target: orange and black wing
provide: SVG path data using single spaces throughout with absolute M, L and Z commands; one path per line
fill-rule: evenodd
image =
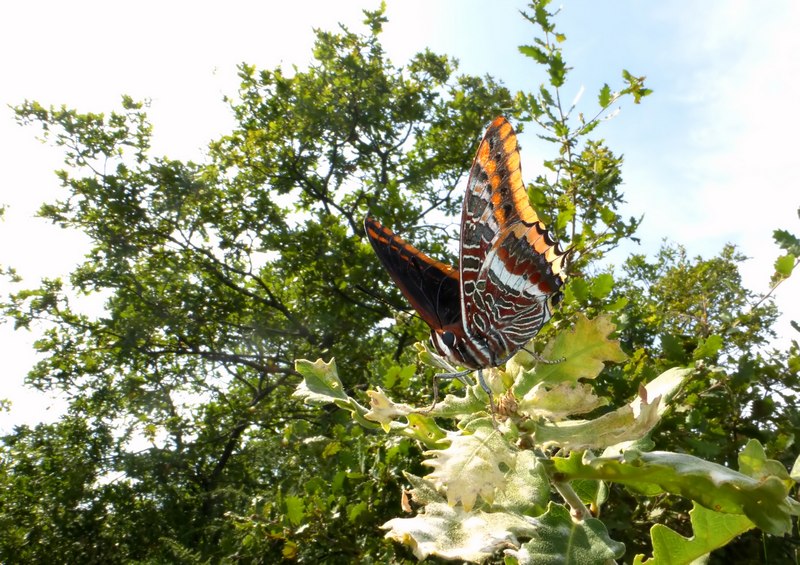
M 459 272 L 452 267 L 432 259 L 405 241 L 372 217 L 366 217 L 365 222 L 366 234 L 377 256 L 403 294 L 424 321 L 433 329 L 440 329 L 460 322 L 461 317 Z
M 480 144 L 471 168 L 463 205 L 460 256 L 460 276 L 462 287 L 464 326 L 470 336 L 486 342 L 496 361 L 508 356 L 526 344 L 549 319 L 552 306 L 560 300 L 565 275 L 562 269 L 563 253 L 530 204 L 522 178 L 518 141 L 511 124 L 504 117 L 498 117 L 491 123 Z

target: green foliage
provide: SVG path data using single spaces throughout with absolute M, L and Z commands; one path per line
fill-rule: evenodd
M 654 551 L 651 559 L 642 560 L 643 556 L 638 555 L 633 562 L 638 565 L 642 563 L 653 565 L 680 563 L 691 563 L 706 556 L 714 549 L 725 545 L 738 535 L 750 530 L 754 526 L 748 518 L 740 514 L 724 514 L 706 509 L 702 506 L 695 504 L 689 513 L 691 520 L 692 531 L 694 535 L 690 538 L 684 537 L 672 530 L 660 524 L 653 526 L 651 533 Z
M 42 206 L 40 216 L 89 236 L 90 252 L 67 280 L 46 280 L 37 288 L 19 290 L 3 304 L 4 314 L 20 328 L 43 327 L 45 332 L 35 345 L 41 358 L 28 377 L 32 386 L 63 391 L 70 400 L 69 414 L 115 430 L 94 461 L 78 457 L 73 467 L 93 471 L 96 477 L 122 477 L 113 483 L 161 510 L 157 514 L 137 505 L 105 506 L 106 537 L 131 540 L 118 548 L 98 542 L 95 559 L 146 560 L 252 558 L 269 562 L 284 558 L 352 562 L 393 553 L 390 545 L 374 535 L 374 516 L 386 515 L 398 500 L 399 469 L 413 468 L 413 443 L 385 444 L 382 437 L 357 433 L 340 416 L 311 414 L 287 393 L 298 381 L 293 359 L 326 351 L 347 363 L 347 389 L 369 380 L 376 366 L 389 366 L 401 358 L 404 344 L 417 340 L 418 322 L 385 329 L 380 324 L 400 299 L 365 283 L 383 277 L 362 239 L 361 220 L 368 207 L 399 225 L 417 225 L 434 209 L 452 212 L 459 206 L 454 187 L 467 168 L 474 136 L 487 118 L 514 104 L 509 92 L 491 79 L 456 75 L 454 60 L 425 51 L 400 68 L 388 61 L 379 40 L 383 10 L 366 13 L 366 33 L 319 31 L 309 68 L 261 70 L 242 64 L 240 90 L 229 102 L 238 127 L 212 144 L 205 163 L 182 162 L 149 154 L 151 129 L 145 105 L 124 97 L 121 110 L 106 115 L 25 102 L 15 109 L 19 123 L 40 126 L 43 137 L 64 150 L 65 169 L 58 172 L 65 196 Z M 34 489 L 17 503 L 3 502 L 8 522 L 24 522 L 17 513 L 46 511 L 47 497 L 36 501 Z M 87 481 L 74 506 L 94 505 L 105 487 Z M 81 297 L 95 294 L 106 302 L 103 313 L 83 309 Z M 445 238 L 430 232 L 423 244 L 443 250 Z M 52 543 L 70 543 L 67 532 L 51 530 Z M 413 376 L 406 369 L 391 386 L 406 387 Z M 4 439 L 9 446 L 33 431 L 22 429 Z M 71 440 L 68 430 L 49 439 L 56 445 Z M 36 553 L 36 543 L 29 548 L 32 561 L 59 553 Z M 11 465 L 5 479 L 13 484 L 21 470 Z M 125 520 L 124 533 L 112 527 L 111 518 Z M 308 543 L 321 539 L 339 540 L 330 544 Z
M 778 284 L 790 276 L 800 262 L 800 238 L 785 230 L 779 229 L 774 231 L 773 238 L 780 248 L 787 252 L 775 260 L 775 272 L 771 280 L 773 287 L 777 287 Z M 800 217 L 800 208 L 797 209 L 798 217 Z
M 627 278 L 614 290 L 629 300 L 623 311 L 621 340 L 642 366 L 629 368 L 644 379 L 650 374 L 646 366 L 655 364 L 656 371 L 672 363 L 687 363 L 699 369 L 687 387 L 680 411 L 667 419 L 665 431 L 674 447 L 730 465 L 736 462 L 737 454 L 749 438 L 756 438 L 767 444 L 772 452 L 780 453 L 793 442 L 798 411 L 798 400 L 794 392 L 800 384 L 796 368 L 792 368 L 792 357 L 764 349 L 774 336 L 771 327 L 777 316 L 775 305 L 743 288 L 738 266 L 745 258 L 728 245 L 718 257 L 709 260 L 689 259 L 681 246 L 665 245 L 652 262 L 635 254 L 623 265 Z M 781 409 L 775 410 L 776 402 L 780 403 Z
M 424 432 L 433 445 L 422 464 L 432 469 L 424 478 L 407 476 L 414 486 L 410 495 L 419 508 L 413 518 L 396 518 L 386 523 L 387 537 L 409 545 L 419 559 L 433 556 L 479 562 L 502 549 L 519 563 L 557 562 L 598 563 L 623 556 L 625 545 L 612 539 L 602 521 L 592 518 L 571 483 L 575 482 L 585 490 L 587 483 L 617 483 L 651 497 L 668 493 L 692 500 L 717 513 L 739 515 L 744 519 L 711 518 L 705 513 L 705 519 L 737 524 L 742 533 L 754 525 L 776 536 L 790 532 L 792 516 L 800 515 L 800 505 L 788 495 L 794 483 L 782 463 L 767 459 L 761 445 L 753 439 L 740 454 L 740 473 L 687 454 L 664 452 L 643 452 L 632 445 L 647 438 L 692 370 L 671 369 L 652 381 L 629 405 L 584 421 L 566 418 L 588 411 L 581 405 L 572 413 L 551 412 L 546 394 L 517 401 L 517 391 L 527 390 L 520 383 L 530 380 L 554 389 L 574 385 L 576 377 L 594 379 L 606 363 L 622 361 L 617 344 L 606 337 L 613 329 L 605 318 L 594 320 L 579 320 L 574 329 L 562 331 L 547 344 L 545 352 L 559 348 L 567 360 L 592 352 L 593 363 L 553 374 L 552 365 L 531 363 L 530 354 L 520 353 L 501 371 L 493 369 L 487 379 L 497 397 L 498 415 L 474 407 L 472 399 L 480 397 L 483 389 L 475 383 L 459 401 L 451 394 L 440 405 L 424 410 L 393 402 L 380 391 L 369 392 L 373 407 L 369 411 L 354 399 L 341 396 L 342 385 L 333 363 L 298 361 L 297 368 L 306 381 L 294 394 L 313 404 L 335 403 L 358 420 L 379 421 L 387 432 L 400 437 L 417 437 Z M 696 535 L 703 537 L 703 543 L 685 542 L 677 553 L 654 541 L 659 561 L 690 551 L 706 553 L 729 542 L 732 536 L 708 536 L 696 522 Z M 434 415 L 454 420 L 455 431 L 438 428 Z M 570 457 L 548 457 L 543 448 L 571 450 Z M 571 508 L 553 503 L 544 504 L 557 491 Z M 590 499 L 598 508 L 604 501 L 595 495 Z M 587 449 L 605 449 L 599 458 Z M 673 536 L 657 529 L 659 536 Z
M 622 557 L 624 553 L 624 545 L 611 539 L 601 521 L 591 517 L 578 523 L 572 520 L 565 507 L 551 503 L 546 513 L 539 517 L 536 530 L 531 540 L 521 545 L 520 550 L 511 550 L 506 553 L 515 558 L 520 565 L 547 564 L 564 564 L 603 563 L 613 559 Z
M 569 243 L 579 251 L 570 268 L 576 273 L 614 247 L 622 240 L 633 236 L 639 224 L 636 218 L 622 219 L 618 210 L 624 199 L 619 191 L 621 158 L 615 157 L 605 144 L 586 138 L 601 122 L 613 116 L 612 106 L 625 96 L 632 96 L 636 103 L 653 92 L 644 87 L 644 77 L 637 77 L 623 70 L 624 87 L 613 93 L 607 83 L 603 85 L 597 97 L 599 107 L 589 119 L 577 109 L 577 102 L 568 108 L 561 102 L 561 91 L 570 68 L 565 65 L 561 46 L 567 36 L 556 31 L 553 21 L 554 14 L 547 11 L 548 1 L 531 2 L 532 15 L 522 11 L 522 16 L 542 31 L 542 37 L 534 36 L 534 45 L 520 46 L 519 51 L 546 68 L 549 86 L 542 85 L 537 94 L 518 94 L 517 100 L 525 112 L 523 119 L 531 119 L 541 128 L 538 137 L 554 144 L 559 156 L 545 161 L 545 166 L 556 175 L 554 180 L 541 175 L 534 182 L 530 197 L 540 214 L 557 210 L 558 216 L 552 220 L 562 241 Z

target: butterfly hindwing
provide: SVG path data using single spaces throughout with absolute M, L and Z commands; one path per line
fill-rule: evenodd
M 366 232 L 372 246 L 384 266 L 398 287 L 420 316 L 433 330 L 460 324 L 461 314 L 459 297 L 460 291 L 458 272 L 452 267 L 432 259 L 405 241 L 372 217 L 366 217 L 365 222 Z
M 470 172 L 462 216 L 461 258 L 462 310 L 466 333 L 477 341 L 486 341 L 493 362 L 501 361 L 526 344 L 539 330 L 550 317 L 550 302 L 557 302 L 563 280 L 561 269 L 562 253 L 529 202 L 521 174 L 519 147 L 515 133 L 508 121 L 501 117 L 493 121 L 480 144 Z

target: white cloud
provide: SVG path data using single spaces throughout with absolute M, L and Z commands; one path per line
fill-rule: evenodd
M 796 55 L 800 50 L 800 4 L 789 1 L 762 4 L 748 1 L 690 3 L 677 0 L 648 7 L 633 3 L 638 19 L 646 22 L 651 41 L 640 42 L 647 76 L 656 93 L 632 112 L 627 107 L 614 126 L 623 130 L 610 146 L 624 149 L 626 160 L 623 170 L 631 215 L 646 214 L 641 233 L 645 251 L 652 251 L 663 237 L 686 245 L 691 255 L 714 256 L 726 242 L 735 243 L 750 259 L 743 267 L 744 286 L 758 292 L 766 292 L 773 262 L 780 252 L 770 237 L 777 227 L 800 233 L 797 215 L 800 195 L 794 164 L 798 162 L 795 138 L 800 126 L 800 60 Z M 783 344 L 796 335 L 787 321 L 800 318 L 800 276 L 780 286 L 776 302 L 784 315 L 779 326 Z
M 745 286 L 760 291 L 764 291 L 778 250 L 771 238 L 774 228 L 787 228 L 796 233 L 800 232 L 797 210 L 800 205 L 800 188 L 794 164 L 798 163 L 796 134 L 800 129 L 800 59 L 796 56 L 800 49 L 800 5 L 794 2 L 773 3 L 769 7 L 751 2 L 737 2 L 727 9 L 709 12 L 706 22 L 709 33 L 698 38 L 699 57 L 707 63 L 698 68 L 693 81 L 702 98 L 697 101 L 695 114 L 704 118 L 690 130 L 694 158 L 688 165 L 690 174 L 698 180 L 696 206 L 702 212 L 686 228 L 686 234 L 696 241 L 735 242 L 751 260 L 743 268 Z M 778 290 L 778 305 L 785 314 L 781 324 L 783 336 L 791 335 L 787 320 L 800 318 L 800 284 L 795 277 Z

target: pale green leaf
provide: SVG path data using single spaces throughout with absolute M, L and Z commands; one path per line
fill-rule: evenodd
M 657 424 L 660 418 L 669 406 L 669 402 L 692 370 L 680 368 L 674 368 L 666 371 L 651 381 L 630 404 L 591 420 L 569 420 L 554 424 L 542 423 L 537 426 L 535 433 L 536 442 L 545 445 L 555 445 L 569 449 L 601 449 L 628 442 L 640 440 Z M 519 406 L 529 409 L 527 394 Z M 568 406 L 572 399 L 564 398 L 563 405 Z
M 790 254 L 780 256 L 776 260 L 774 266 L 776 272 L 783 277 L 790 277 L 795 267 L 796 257 Z
M 598 519 L 590 518 L 578 523 L 572 520 L 568 510 L 564 507 L 551 502 L 546 513 L 532 520 L 534 531 L 531 540 L 523 544 L 519 550 L 508 549 L 505 553 L 516 558 L 520 565 L 580 565 L 601 564 L 623 557 L 625 550 L 625 545 L 611 539 L 604 524 Z
M 446 559 L 474 562 L 484 561 L 497 551 L 509 547 L 517 547 L 517 538 L 523 535 L 530 536 L 535 528 L 523 517 L 503 512 L 491 513 L 478 510 L 469 512 L 460 507 L 455 507 L 442 503 L 432 503 L 425 506 L 425 512 L 411 518 L 396 518 L 384 524 L 382 528 L 389 530 L 385 536 L 411 547 L 416 557 L 421 560 L 431 556 L 436 556 Z
M 448 433 L 450 444 L 449 448 L 425 452 L 431 457 L 422 463 L 434 469 L 426 478 L 434 483 L 437 487 L 446 491 L 448 503 L 453 506 L 460 502 L 467 512 L 472 509 L 479 495 L 483 500 L 491 503 L 494 499 L 496 491 L 504 484 L 506 471 L 513 465 L 516 451 L 492 425 L 489 418 L 479 421 L 473 422 L 473 433 L 455 432 Z
M 429 413 L 434 416 L 447 418 L 458 417 L 471 414 L 487 415 L 489 406 L 487 395 L 478 384 L 466 387 L 464 396 L 459 396 L 452 394 L 446 395 L 444 399 L 437 403 Z
M 750 439 L 746 445 L 738 455 L 739 471 L 742 473 L 758 480 L 773 476 L 777 477 L 783 481 L 787 488 L 793 487 L 793 482 L 787 470 L 781 462 L 767 458 L 765 450 L 759 441 L 755 439 Z
M 539 424 L 534 434 L 536 443 L 545 446 L 558 446 L 569 450 L 590 449 L 601 449 L 627 441 L 638 440 L 647 434 L 659 422 L 659 406 L 661 398 L 656 396 L 651 403 L 645 398 L 638 398 L 635 408 L 633 403 L 591 420 L 569 420 L 553 424 Z
M 599 397 L 595 393 L 592 387 L 586 383 L 564 382 L 553 386 L 549 386 L 542 383 L 538 384 L 519 401 L 517 412 L 534 418 L 543 417 L 555 422 L 562 420 L 569 416 L 588 413 L 597 408 L 608 404 L 608 399 Z
M 370 410 L 363 416 L 368 420 L 380 423 L 387 433 L 390 429 L 390 423 L 399 417 L 405 417 L 416 409 L 408 405 L 395 403 L 378 386 L 378 390 L 368 390 L 367 393 L 370 399 Z
M 419 411 L 409 405 L 393 402 L 380 388 L 376 390 L 368 390 L 367 394 L 370 398 L 370 410 L 363 415 L 366 420 L 379 423 L 386 432 L 399 431 L 408 436 L 420 441 L 429 448 L 439 447 L 441 441 L 446 437 L 445 433 L 436 423 L 435 419 L 423 411 Z M 397 418 L 404 418 L 406 423 L 397 422 Z
M 542 465 L 532 451 L 527 450 L 517 452 L 512 473 L 508 473 L 503 489 L 496 493 L 493 508 L 501 507 L 506 510 L 522 514 L 532 515 L 541 513 L 549 500 L 550 492 L 550 483 Z
M 295 363 L 295 369 L 303 378 L 291 396 L 300 398 L 307 404 L 325 404 L 334 403 L 339 407 L 350 412 L 355 420 L 367 427 L 377 427 L 376 423 L 363 419 L 368 410 L 344 392 L 344 388 L 339 378 L 334 359 L 327 363 L 320 359 L 314 362 L 299 358 Z
M 408 424 L 408 428 L 411 433 L 407 434 L 423 443 L 426 447 L 430 448 L 441 447 L 445 441 L 447 436 L 445 431 L 437 425 L 436 420 L 428 414 L 420 413 L 412 413 L 407 416 Z
M 286 508 L 286 514 L 291 523 L 296 526 L 301 524 L 305 517 L 305 510 L 303 500 L 298 496 L 285 496 L 284 501 Z
M 513 391 L 517 397 L 523 397 L 538 382 L 555 383 L 566 381 L 576 381 L 581 378 L 593 379 L 602 371 L 606 362 L 620 362 L 627 359 L 618 342 L 607 337 L 616 329 L 608 316 L 600 316 L 591 320 L 579 314 L 572 329 L 558 334 L 545 347 L 542 357 L 553 361 L 561 359 L 560 362 L 549 364 L 538 363 L 531 371 L 519 371 Z M 517 359 L 511 359 L 514 363 L 531 358 L 524 353 Z
M 307 404 L 328 404 L 340 399 L 346 401 L 350 399 L 345 392 L 337 371 L 334 358 L 327 364 L 321 358 L 314 362 L 299 358 L 295 363 L 295 369 L 301 374 L 303 380 L 292 395 L 304 400 Z

